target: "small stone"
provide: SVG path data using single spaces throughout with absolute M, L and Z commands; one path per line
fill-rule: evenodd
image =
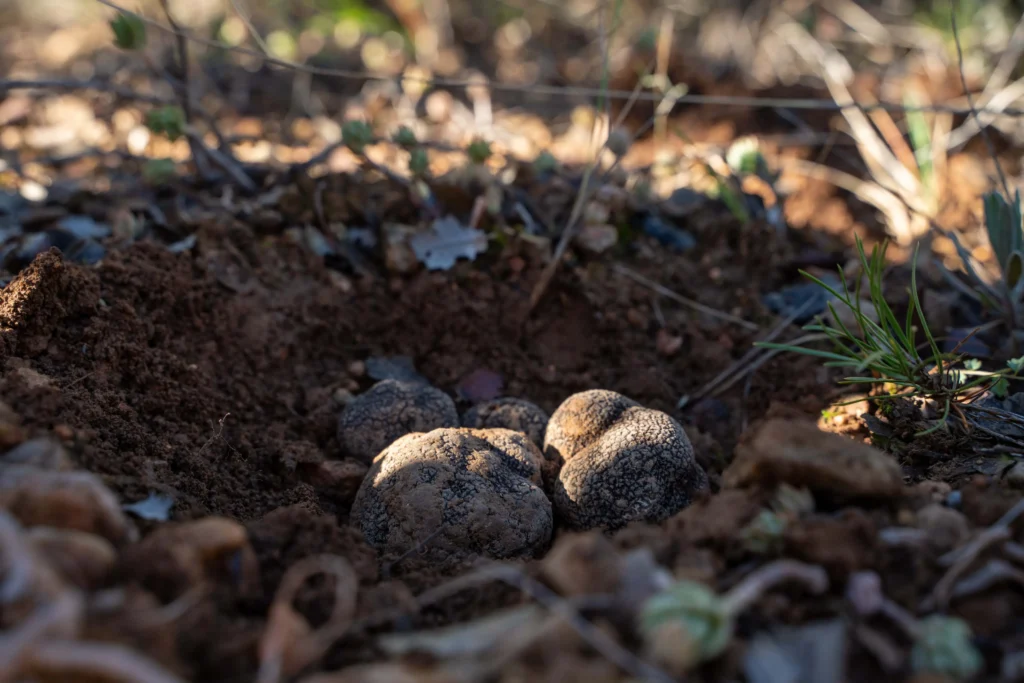
M 332 399 L 338 406 L 345 407 L 355 400 L 355 395 L 347 388 L 337 388 L 332 395 Z
M 298 470 L 303 481 L 320 490 L 327 492 L 336 500 L 352 502 L 368 471 L 368 465 L 351 458 L 347 458 L 343 460 L 331 460 L 305 465 L 300 464 Z
M 618 241 L 618 231 L 614 226 L 605 224 L 590 224 L 582 227 L 575 239 L 576 244 L 581 248 L 593 254 L 601 254 L 614 246 Z
M 53 434 L 62 441 L 68 442 L 73 440 L 75 434 L 73 429 L 69 425 L 63 424 L 58 424 L 53 427 Z
M 806 487 L 814 491 L 854 497 L 885 497 L 901 495 L 903 484 L 900 467 L 890 456 L 872 446 L 838 435 L 820 431 L 813 421 L 775 418 L 765 421 L 749 429 L 741 438 L 734 461 L 723 473 L 723 483 L 728 487 L 767 485 L 782 482 L 798 487 Z
M 660 355 L 667 357 L 671 357 L 677 354 L 681 348 L 683 343 L 683 336 L 675 335 L 664 328 L 660 328 L 657 333 L 656 338 L 656 349 Z
M 411 273 L 418 268 L 419 262 L 411 246 L 409 240 L 419 231 L 413 226 L 390 223 L 385 223 L 382 230 L 384 241 L 384 250 L 385 264 L 389 272 L 401 274 Z
M 931 503 L 917 512 L 916 519 L 916 527 L 927 532 L 929 545 L 938 553 L 944 553 L 960 545 L 968 536 L 970 532 L 970 526 L 965 516 L 957 510 L 953 510 L 938 503 Z
M 366 365 L 364 361 L 356 360 L 348 364 L 347 368 L 349 376 L 356 378 L 363 378 L 366 374 Z

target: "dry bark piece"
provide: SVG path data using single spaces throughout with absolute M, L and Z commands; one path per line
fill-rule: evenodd
M 415 549 L 434 562 L 443 563 L 479 555 L 495 558 L 533 557 L 545 550 L 552 534 L 553 523 L 551 505 L 541 489 L 540 451 L 525 435 L 505 429 L 478 430 L 459 428 L 441 428 L 426 434 L 409 434 L 397 440 L 376 458 L 357 495 L 351 514 L 368 542 L 388 557 L 399 557 Z
M 770 419 L 752 428 L 741 438 L 734 461 L 723 473 L 724 485 L 730 488 L 755 485 L 768 486 L 781 482 L 815 491 L 850 497 L 889 497 L 901 494 L 903 486 L 902 473 L 896 461 L 878 449 L 843 436 L 820 431 L 814 422 L 805 420 Z
M 608 390 L 590 390 L 573 395 L 564 401 L 551 417 L 545 434 L 545 456 L 551 461 L 565 461 L 554 485 L 553 503 L 561 517 L 570 528 L 583 529 L 598 527 L 614 530 L 634 521 L 659 522 L 688 506 L 697 495 L 708 488 L 707 475 L 695 460 L 692 446 L 682 427 L 665 413 L 643 407 L 624 396 Z
M 407 434 L 419 432 L 426 432 L 443 427 L 458 427 L 459 419 L 455 405 L 451 398 L 438 389 L 421 384 L 394 380 L 383 380 L 358 397 L 344 408 L 338 422 L 338 439 L 345 453 L 367 464 L 397 439 Z
M 0 467 L 0 508 L 7 509 L 24 527 L 45 526 L 96 534 L 117 545 L 134 539 L 136 531 L 121 509 L 115 496 L 95 474 L 81 471 L 51 471 L 28 465 L 15 464 Z
M 232 520 L 219 517 L 208 517 L 195 521 L 165 524 L 136 544 L 125 549 L 118 564 L 118 573 L 137 581 L 164 600 L 173 600 L 189 589 L 208 579 L 228 577 L 245 592 L 259 588 L 259 568 L 244 526 Z

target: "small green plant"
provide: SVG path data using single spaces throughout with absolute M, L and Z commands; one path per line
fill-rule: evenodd
M 859 238 L 857 248 L 863 277 L 858 277 L 854 290 L 850 290 L 844 271 L 839 267 L 839 274 L 843 287 L 839 290 L 806 273 L 801 273 L 827 291 L 832 300 L 828 302 L 830 322 L 821 320 L 806 326 L 807 330 L 824 334 L 833 346 L 830 350 L 776 343 L 755 343 L 760 347 L 784 350 L 824 358 L 826 366 L 851 369 L 854 373 L 840 382 L 847 384 L 887 384 L 891 395 L 906 398 L 920 397 L 934 402 L 942 414 L 935 425 L 920 434 L 926 434 L 946 426 L 950 414 L 956 414 L 964 425 L 974 422 L 967 413 L 973 400 L 989 392 L 1005 393 L 1008 379 L 1016 378 L 1024 359 L 1012 359 L 1005 368 L 995 371 L 982 371 L 978 363 L 957 352 L 943 353 L 926 321 L 916 282 L 916 251 L 912 267 L 908 309 L 905 319 L 899 320 L 886 298 L 883 286 L 886 244 L 874 247 L 869 258 Z M 867 299 L 862 297 L 862 284 L 867 281 Z M 850 316 L 841 316 L 838 309 L 846 309 Z M 924 335 L 924 342 L 918 343 L 918 331 Z M 851 327 L 843 319 L 854 321 Z
M 407 150 L 411 150 L 418 145 L 418 141 L 414 132 L 406 126 L 401 126 L 393 135 L 393 142 L 399 146 Z
M 109 24 L 114 34 L 114 43 L 119 49 L 131 51 L 142 49 L 146 44 L 147 38 L 145 25 L 137 16 L 119 13 Z
M 158 158 L 154 159 L 149 159 L 143 164 L 142 171 L 143 180 L 150 185 L 161 185 L 169 182 L 175 177 L 176 169 L 174 161 L 166 158 Z
M 410 152 L 409 169 L 414 176 L 420 177 L 425 176 L 429 169 L 429 158 L 426 150 L 422 148 L 415 148 Z
M 559 166 L 559 161 L 548 151 L 543 149 L 533 162 L 534 169 L 539 173 L 550 173 L 556 171 Z
M 975 261 L 970 251 L 963 247 L 953 233 L 948 234 L 955 246 L 971 286 L 966 293 L 976 299 L 982 306 L 997 313 L 1011 331 L 1017 330 L 1024 317 L 1024 231 L 1020 193 L 1018 189 L 1014 194 L 1012 201 L 996 190 L 983 196 L 984 219 L 987 235 L 999 269 L 997 276 L 987 278 Z
M 146 124 L 151 132 L 165 135 L 169 140 L 173 141 L 184 135 L 186 124 L 183 110 L 177 106 L 164 106 L 149 111 L 147 115 Z
M 935 674 L 956 680 L 968 680 L 975 676 L 985 665 L 981 654 L 971 641 L 972 635 L 970 627 L 960 619 L 938 615 L 932 615 L 922 619 L 917 626 L 919 631 L 911 655 L 911 666 L 916 674 Z
M 476 139 L 468 145 L 466 152 L 472 163 L 477 164 L 483 164 L 489 159 L 492 153 L 490 145 L 487 141 L 480 139 Z
M 342 138 L 345 145 L 355 153 L 360 155 L 364 154 L 366 146 L 373 142 L 373 132 L 371 127 L 368 123 L 358 120 L 351 120 L 344 123 L 342 127 Z

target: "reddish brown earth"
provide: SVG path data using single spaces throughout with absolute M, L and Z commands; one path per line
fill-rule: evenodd
M 413 597 L 470 569 L 440 573 L 412 556 L 384 566 L 348 522 L 349 507 L 366 466 L 341 457 L 335 431 L 340 399 L 371 387 L 367 359 L 406 355 L 433 384 L 454 396 L 461 381 L 484 368 L 503 378 L 503 394 L 529 399 L 551 413 L 565 397 L 587 388 L 608 388 L 683 419 L 715 493 L 659 525 L 634 525 L 616 534 L 596 558 L 644 547 L 677 577 L 732 584 L 756 561 L 741 533 L 771 496 L 770 489 L 718 489 L 742 431 L 767 414 L 816 418 L 835 393 L 833 377 L 810 358 L 781 356 L 718 399 L 707 399 L 681 415 L 675 405 L 749 350 L 754 332 L 691 312 L 614 273 L 608 261 L 574 262 L 564 267 L 538 309 L 527 319 L 528 298 L 540 265 L 517 271 L 505 260 L 460 265 L 448 273 L 394 278 L 344 276 L 289 242 L 259 239 L 244 225 L 202 227 L 194 253 L 174 254 L 151 242 L 112 252 L 95 268 L 71 265 L 56 250 L 43 254 L 0 293 L 0 396 L 8 413 L 0 431 L 10 446 L 39 434 L 58 437 L 77 467 L 100 475 L 121 502 L 136 502 L 155 492 L 172 497 L 171 524 L 141 521 L 142 542 L 118 549 L 117 562 L 98 585 L 131 588 L 131 599 L 106 620 L 89 620 L 90 636 L 129 644 L 190 681 L 253 681 L 268 608 L 286 570 L 304 558 L 325 554 L 347 558 L 359 583 L 355 623 L 310 670 L 331 669 L 384 659 L 371 636 L 415 627 L 467 622 L 524 600 L 520 591 L 492 582 L 417 607 Z M 882 544 L 877 536 L 884 527 L 907 525 L 932 497 L 926 489 L 908 489 L 900 495 L 864 503 L 826 494 L 815 497 L 820 512 L 802 517 L 787 530 L 778 553 L 824 568 L 833 584 L 825 599 L 790 590 L 766 599 L 740 627 L 744 637 L 771 623 L 795 624 L 843 612 L 842 587 L 852 573 L 870 568 L 882 574 L 888 596 L 912 606 L 926 598 L 943 571 L 934 562 L 940 551 Z M 812 248 L 763 226 L 741 229 L 726 216 L 694 221 L 702 245 L 695 255 L 675 256 L 642 239 L 620 263 L 701 302 L 770 327 L 758 295 L 788 281 Z M 617 668 L 566 634 L 530 646 L 507 670 L 543 680 L 618 680 Z M 957 604 L 954 611 L 1003 648 L 1023 606 L 1019 591 L 994 589 Z M 981 479 L 963 489 L 965 519 L 972 527 L 989 526 L 1020 497 Z M 330 619 L 332 586 L 321 581 L 300 590 L 293 605 L 314 627 Z M 886 674 L 854 643 L 850 680 L 901 680 L 901 670 Z M 701 669 L 700 680 L 729 680 L 739 673 L 741 650 Z M 595 560 L 570 573 L 581 587 L 608 582 Z M 243 538 L 225 521 L 212 532 L 174 525 L 213 516 L 243 523 Z M 151 622 L 160 604 L 182 609 L 174 618 Z M 527 563 L 528 573 L 554 576 L 541 562 Z M 555 546 L 576 537 L 556 531 Z

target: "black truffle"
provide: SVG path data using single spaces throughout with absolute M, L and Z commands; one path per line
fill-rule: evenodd
M 523 434 L 503 429 L 476 430 L 443 428 L 424 434 L 409 434 L 397 440 L 376 458 L 353 503 L 352 518 L 361 529 L 367 542 L 379 550 L 385 559 L 400 557 L 417 548 L 419 556 L 441 565 L 479 555 L 495 558 L 530 558 L 546 550 L 554 527 L 551 504 L 541 489 L 540 452 Z
M 548 459 L 563 459 L 564 463 L 554 484 L 553 501 L 556 511 L 567 526 L 574 529 L 602 528 L 612 530 L 634 521 L 659 522 L 688 506 L 695 495 L 708 488 L 707 475 L 695 461 L 691 444 L 681 426 L 666 413 L 646 408 L 617 393 L 604 390 L 592 390 L 570 396 L 552 415 L 545 435 L 545 454 Z
M 345 407 L 338 420 L 338 439 L 344 453 L 367 464 L 398 438 L 407 434 L 418 432 L 428 432 L 439 427 L 457 427 L 459 423 L 457 410 L 451 398 L 438 389 L 423 384 L 390 380 L 380 381 Z

